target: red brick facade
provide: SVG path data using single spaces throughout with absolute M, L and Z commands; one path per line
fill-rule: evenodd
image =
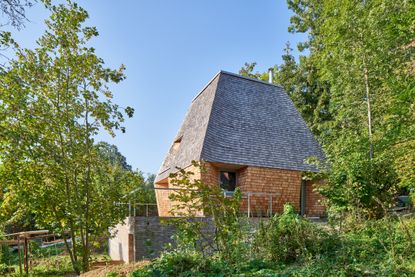
M 298 171 L 269 168 L 246 166 L 233 166 L 229 167 L 237 173 L 237 185 L 241 190 L 244 196 L 242 200 L 241 207 L 242 212 L 246 212 L 250 211 L 251 216 L 264 216 L 269 215 L 271 209 L 273 214 L 281 212 L 285 203 L 292 203 L 299 212 L 301 208 L 301 200 L 302 172 Z M 305 182 L 305 197 L 304 214 L 308 216 L 320 216 L 324 215 L 324 208 L 321 202 L 322 196 L 312 190 L 313 184 L 309 182 Z M 199 178 L 206 183 L 213 186 L 219 185 L 219 172 L 228 168 L 222 165 L 220 166 L 209 163 L 204 163 L 204 169 L 201 173 L 198 169 L 193 169 L 195 173 L 194 178 Z M 168 216 L 172 204 L 168 198 L 169 191 L 156 191 L 159 216 Z M 165 187 L 169 187 L 168 180 L 165 180 L 156 184 L 156 188 Z M 190 166 L 187 170 L 192 170 Z M 248 193 L 250 194 L 248 201 Z
M 317 186 L 322 185 L 323 182 L 319 182 L 315 183 L 308 181 L 306 183 L 305 192 L 306 196 L 305 207 L 305 214 L 308 216 L 324 216 L 325 214 L 325 207 L 323 204 L 323 199 L 322 195 L 317 192 L 313 191 Z

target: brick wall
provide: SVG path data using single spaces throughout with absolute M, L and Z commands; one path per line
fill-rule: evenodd
M 282 211 L 284 203 L 292 203 L 295 207 L 297 211 L 300 211 L 301 183 L 302 172 L 298 171 L 269 168 L 247 166 L 245 167 L 240 167 L 236 170 L 237 174 L 237 185 L 244 194 L 241 205 L 241 210 L 246 213 L 248 210 L 248 204 L 247 193 L 252 191 L 249 201 L 250 211 L 252 216 L 265 216 L 269 214 L 272 206 L 272 214 L 283 212 Z M 314 185 L 308 182 L 306 185 L 306 198 L 305 213 L 309 216 L 319 216 L 324 215 L 324 207 L 321 202 L 322 196 L 312 190 Z M 215 186 L 219 185 L 219 168 L 208 162 L 204 162 L 203 165 L 204 170 L 202 172 L 192 166 L 185 169 L 195 172 L 194 179 L 199 178 L 206 183 Z M 159 216 L 170 216 L 169 212 L 173 204 L 168 198 L 169 191 L 156 191 Z M 155 187 L 168 187 L 173 188 L 167 179 L 163 182 L 159 182 Z M 259 196 L 258 193 L 265 193 Z M 271 197 L 269 193 L 273 194 Z
M 236 170 L 237 174 L 237 185 L 241 190 L 242 192 L 267 193 L 278 194 L 278 196 L 273 195 L 272 198 L 268 195 L 260 195 L 252 194 L 250 197 L 250 203 L 251 211 L 254 216 L 264 216 L 270 213 L 270 202 L 272 202 L 272 212 L 274 213 L 282 211 L 283 204 L 290 202 L 299 210 L 300 204 L 301 172 L 297 171 L 248 166 Z M 218 185 L 219 179 L 219 169 L 210 163 L 203 163 L 206 171 L 202 173 L 201 179 L 210 185 Z M 248 211 L 248 198 L 243 198 L 241 205 L 242 211 Z
M 168 188 L 172 189 L 176 188 L 171 182 L 171 178 L 167 178 L 165 179 L 160 181 L 155 184 L 156 191 L 155 191 L 157 203 L 158 213 L 159 216 L 163 217 L 167 216 L 171 216 L 170 211 L 174 206 L 176 204 L 170 200 L 169 197 L 170 193 L 171 194 L 175 192 L 171 190 L 157 190 L 157 188 Z M 194 173 L 191 177 L 190 179 L 193 180 L 201 179 L 201 174 L 200 169 L 196 168 L 192 165 L 185 168 L 186 171 L 190 171 Z
M 305 215 L 308 216 L 324 216 L 325 214 L 325 207 L 323 204 L 324 197 L 320 194 L 318 192 L 314 191 L 314 188 L 323 184 L 324 183 L 323 181 L 317 182 L 307 181 L 306 184 L 305 192 L 306 196 L 305 209 Z

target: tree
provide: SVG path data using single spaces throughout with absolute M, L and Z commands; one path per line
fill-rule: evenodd
M 341 1 L 289 0 L 288 4 L 295 14 L 291 19 L 291 30 L 295 32 L 307 32 L 310 39 L 299 47 L 308 48 L 310 60 L 319 73 L 318 81 L 330 83 L 329 109 L 332 119 L 321 124 L 325 132 L 324 145 L 328 159 L 331 163 L 327 196 L 339 205 L 349 207 L 364 206 L 368 209 L 379 210 L 380 206 L 374 202 L 374 198 L 391 199 L 401 177 L 396 175 L 393 166 L 408 141 L 409 137 L 405 130 L 411 129 L 408 119 L 411 112 L 411 101 L 406 101 L 414 84 L 406 69 L 414 52 L 404 47 L 414 38 L 413 17 L 415 5 L 410 1 L 399 2 L 374 0 L 368 1 Z
M 108 83 L 118 83 L 125 78 L 123 65 L 117 71 L 104 66 L 104 61 L 95 54 L 95 49 L 89 46 L 92 38 L 98 35 L 96 28 L 82 26 L 89 14 L 76 4 L 68 1 L 66 5 L 51 6 L 52 15 L 46 22 L 47 29 L 45 33 L 38 41 L 38 47 L 33 50 L 17 48 L 16 59 L 11 62 L 9 70 L 1 76 L 0 91 L 0 140 L 1 182 L 3 194 L 2 210 L 13 207 L 17 214 L 24 210 L 32 212 L 35 216 L 37 225 L 60 234 L 65 238 L 68 230 L 73 239 L 71 246 L 65 239 L 65 244 L 76 273 L 88 270 L 91 240 L 122 220 L 126 209 L 112 205 L 132 189 L 131 174 L 126 174 L 124 169 L 118 164 L 111 163 L 94 144 L 94 137 L 102 128 L 114 136 L 116 130 L 126 131 L 121 125 L 124 120 L 124 114 L 119 106 L 111 101 L 112 93 L 108 87 Z M 126 107 L 123 112 L 131 117 L 134 111 L 131 107 Z
M 14 27 L 20 29 L 18 28 L 24 27 L 24 24 L 27 20 L 25 12 L 26 9 L 32 7 L 36 0 L 0 0 L 0 10 L 5 17 L 7 18 L 8 22 L 0 24 L 3 25 L 9 23 Z M 50 1 L 44 1 L 45 3 Z
M 329 111 L 330 93 L 330 87 L 329 82 L 321 81 L 319 77 L 319 70 L 313 63 L 313 56 L 299 56 L 299 63 L 296 62 L 294 57 L 291 53 L 292 50 L 289 43 L 287 43 L 284 54 L 282 57 L 284 63 L 278 66 L 275 66 L 274 77 L 275 83 L 280 84 L 287 92 L 311 130 L 316 136 L 322 140 L 324 139 L 324 130 L 323 123 L 331 119 L 331 115 Z
M 245 240 L 245 232 L 240 215 L 240 203 L 242 195 L 240 190 L 236 189 L 235 193 L 230 197 L 226 195 L 220 187 L 207 184 L 201 180 L 194 177 L 194 172 L 179 168 L 178 172 L 170 174 L 171 182 L 176 191 L 169 195 L 169 199 L 173 204 L 170 211 L 176 217 L 174 223 L 178 230 L 176 238 L 179 249 L 183 251 L 195 251 L 199 247 L 202 252 L 209 251 L 209 247 L 217 251 L 221 258 L 228 263 L 234 264 L 239 262 L 241 258 L 247 255 Z M 214 242 L 216 247 L 211 247 L 212 239 L 203 240 L 202 229 L 204 223 L 195 219 L 202 214 L 210 216 L 215 226 L 215 233 Z M 192 160 L 192 166 L 199 171 L 205 171 L 204 165 Z
M 284 62 L 280 65 L 276 65 L 271 68 L 273 76 L 273 83 L 282 86 L 289 96 L 314 134 L 318 136 L 324 134 L 324 127 L 322 123 L 332 119 L 328 109 L 329 99 L 329 83 L 320 81 L 318 69 L 313 65 L 311 57 L 304 56 L 300 56 L 300 63 L 296 62 L 295 58 L 291 53 L 292 49 L 287 42 L 282 58 Z M 259 72 L 253 73 L 256 65 L 255 61 L 254 63 L 247 63 L 240 69 L 239 73 L 244 76 L 265 81 L 268 81 L 269 72 Z
M 27 8 L 32 7 L 37 0 L 0 0 L 0 11 L 4 17 L 4 19 L 0 20 L 0 58 L 5 58 L 5 62 L 0 62 L 0 75 L 5 69 L 5 67 L 9 59 L 6 55 L 2 53 L 6 50 L 11 46 L 17 46 L 16 42 L 14 41 L 10 32 L 1 30 L 1 26 L 2 27 L 8 24 L 15 28 L 19 30 L 25 26 L 25 22 L 28 21 L 25 13 Z M 47 6 L 50 1 L 48 0 L 41 1 Z
M 383 208 L 374 198 L 379 198 L 391 203 L 399 186 L 415 189 L 415 180 L 412 176 L 415 163 L 414 108 L 414 84 L 413 63 L 415 50 L 413 40 L 415 36 L 413 16 L 415 12 L 415 6 L 412 0 L 403 2 L 375 0 L 366 1 L 350 0 L 345 1 L 335 0 L 324 1 L 312 0 L 287 0 L 288 6 L 294 13 L 290 20 L 289 32 L 307 33 L 308 37 L 306 41 L 298 44 L 298 49 L 307 55 L 300 55 L 298 63 L 291 54 L 291 48 L 287 44 L 282 64 L 274 67 L 274 82 L 282 86 L 288 93 L 310 128 L 323 146 L 330 167 L 326 167 L 325 173 L 329 183 L 326 192 L 322 191 L 328 198 L 331 205 L 351 208 L 355 207 L 364 208 L 368 214 L 377 215 Z M 240 73 L 253 78 L 262 79 L 265 73 L 253 73 L 256 63 L 251 63 L 241 69 Z
M 127 171 L 132 171 L 132 166 L 127 163 L 126 158 L 125 156 L 124 156 L 119 152 L 117 147 L 106 142 L 100 142 L 95 145 L 96 149 L 101 154 L 102 158 L 106 160 L 113 165 L 117 165 Z
M 253 73 L 255 68 L 257 64 L 258 63 L 255 62 L 251 63 L 245 63 L 243 67 L 239 70 L 239 74 L 247 77 L 264 81 L 268 81 L 269 80 L 268 77 L 269 77 L 268 72 L 261 73 L 259 72 Z

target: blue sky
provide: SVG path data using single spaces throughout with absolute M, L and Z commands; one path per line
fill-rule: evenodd
M 292 14 L 284 0 L 146 0 L 111 1 L 107 0 L 85 0 L 77 2 L 89 12 L 90 18 L 85 25 L 97 26 L 100 36 L 92 41 L 98 55 L 111 67 L 117 67 L 121 64 L 125 64 L 127 68 L 125 81 L 113 87 L 115 97 L 114 101 L 122 106 L 131 106 L 135 108 L 135 115 L 133 119 L 127 119 L 125 125 L 128 131 L 124 134 L 120 133 L 114 139 L 102 133 L 98 138 L 115 144 L 133 167 L 145 172 L 156 173 L 180 125 L 192 99 L 220 69 L 237 73 L 244 63 L 256 61 L 258 70 L 262 71 L 281 62 L 281 56 L 286 42 L 290 41 L 293 49 L 297 42 L 304 39 L 302 35 L 288 33 L 289 18 Z M 22 31 L 14 31 L 14 37 L 22 46 L 32 48 L 44 29 L 44 20 L 48 15 L 48 11 L 38 4 L 26 12 L 30 21 Z

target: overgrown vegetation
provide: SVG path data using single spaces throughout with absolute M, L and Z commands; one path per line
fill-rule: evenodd
M 343 213 L 343 217 L 338 218 L 330 225 L 313 223 L 298 215 L 291 204 L 285 204 L 283 213 L 269 219 L 264 219 L 258 224 L 249 221 L 239 213 L 240 196 L 238 192 L 233 197 L 225 196 L 218 188 L 209 186 L 195 177 L 194 171 L 181 170 L 171 176 L 176 188 L 181 188 L 170 198 L 178 203 L 172 208 L 172 212 L 182 216 L 174 222 L 177 232 L 175 236 L 176 248 L 167 250 L 149 265 L 133 273 L 132 276 L 275 276 L 320 276 L 410 276 L 415 274 L 415 252 L 413 248 L 413 239 L 415 235 L 415 216 L 401 217 L 386 213 L 382 219 L 367 220 L 361 211 Z M 194 220 L 202 212 L 209 212 L 216 229 L 211 237 L 203 229 L 205 222 Z
M 219 186 L 215 187 L 210 186 L 199 179 L 194 177 L 195 172 L 185 170 L 181 169 L 176 173 L 171 174 L 171 185 L 179 190 L 170 195 L 170 199 L 174 204 L 171 210 L 172 214 L 178 217 L 173 221 L 178 231 L 176 235 L 177 249 L 185 252 L 190 251 L 194 252 L 199 250 L 204 255 L 210 251 L 216 251 L 222 255 L 222 258 L 231 263 L 236 262 L 244 255 L 244 246 L 241 242 L 244 235 L 243 229 L 244 225 L 239 216 L 241 195 L 240 191 L 237 189 L 232 197 L 227 197 Z M 213 222 L 216 227 L 215 238 L 207 237 L 203 231 L 203 227 L 207 223 L 195 220 L 196 216 L 207 215 Z M 198 171 L 204 171 L 203 165 L 193 161 L 193 167 Z
M 241 255 L 239 261 L 227 261 L 219 251 L 209 255 L 204 255 L 198 251 L 191 252 L 178 250 L 164 253 L 148 266 L 133 273 L 132 276 L 140 277 L 149 276 L 286 276 L 413 276 L 415 272 L 415 255 L 412 242 L 415 232 L 415 218 L 406 218 L 401 220 L 393 217 L 386 217 L 380 220 L 360 221 L 350 221 L 339 229 L 338 225 L 330 227 L 316 225 L 297 215 L 290 205 L 286 205 L 284 214 L 274 216 L 271 220 L 262 222 L 261 226 L 257 232 L 253 234 L 252 240 L 245 240 L 238 238 L 239 242 L 245 245 L 246 250 L 249 255 Z

